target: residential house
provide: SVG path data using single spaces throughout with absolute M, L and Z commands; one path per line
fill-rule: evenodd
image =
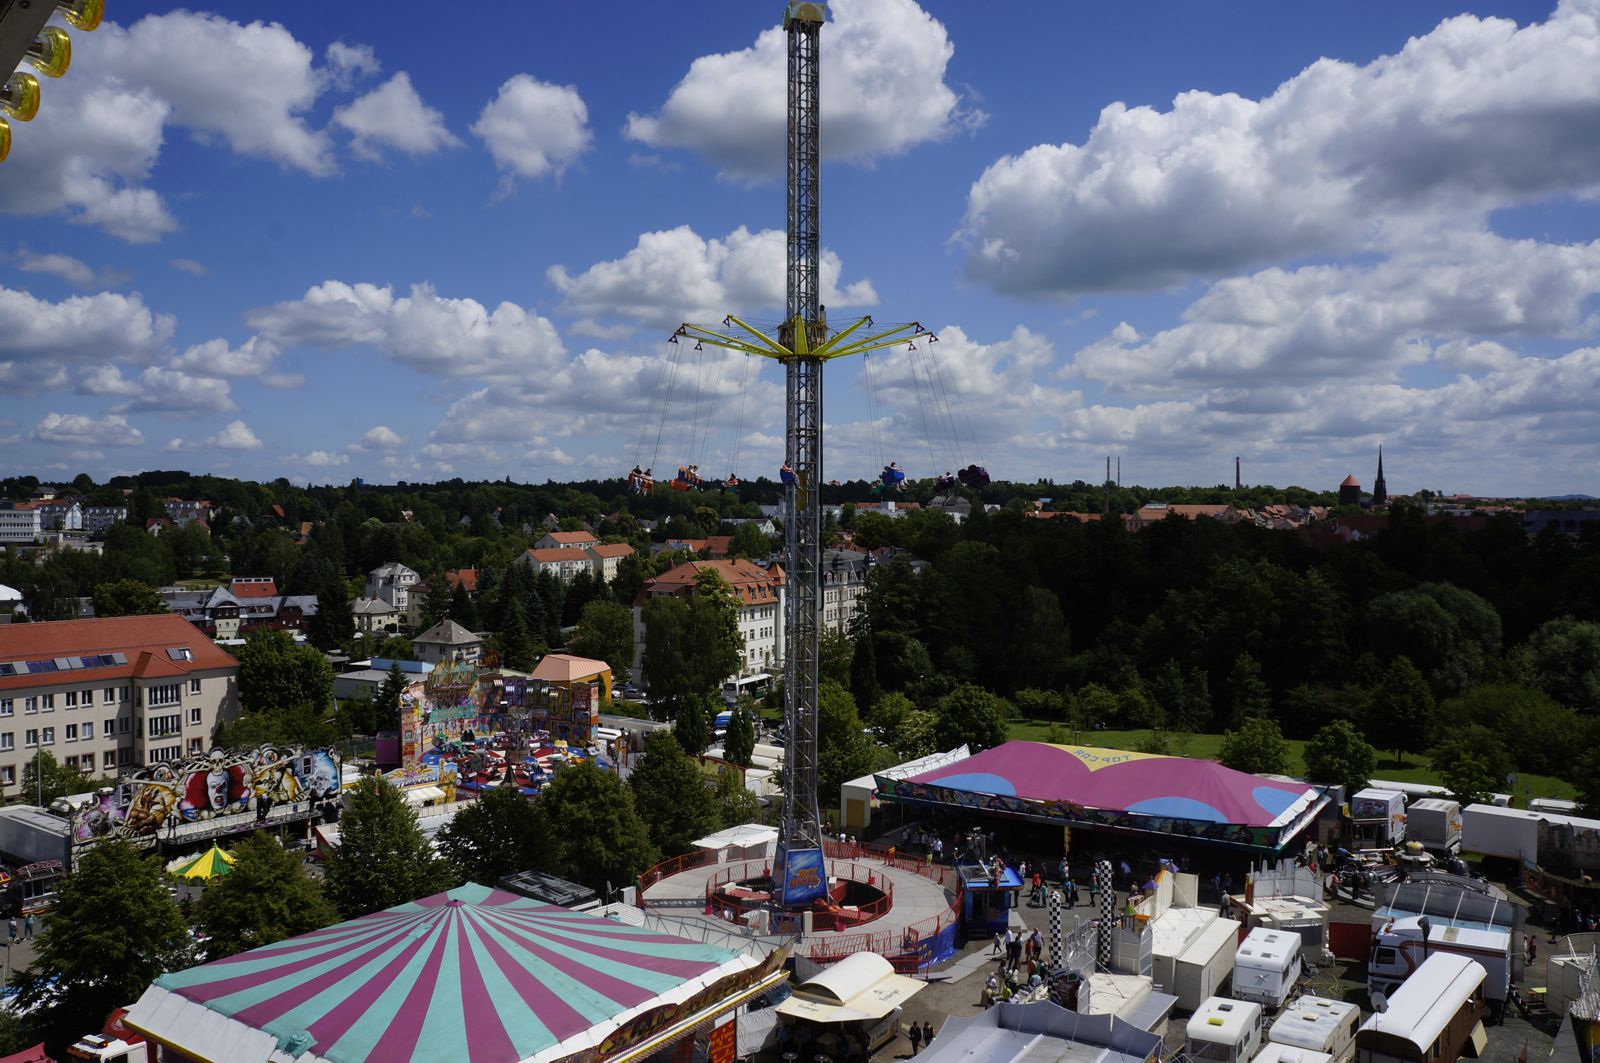
M 160 593 L 170 611 L 183 617 L 213 639 L 228 640 L 243 638 L 256 629 L 286 630 L 292 633 L 303 631 L 318 609 L 315 595 L 279 595 L 272 577 L 240 577 L 225 586 L 196 591 L 162 587 Z
M 614 578 L 622 559 L 635 553 L 628 544 L 605 544 L 594 542 L 588 546 L 535 547 L 526 551 L 520 560 L 534 567 L 536 573 L 548 573 L 564 584 L 568 583 L 580 572 L 587 572 L 596 579 L 606 582 Z M 575 535 L 580 533 L 548 533 L 540 542 L 546 541 L 553 535 Z
M 91 535 L 102 534 L 111 527 L 126 521 L 128 514 L 128 506 L 90 506 L 83 509 L 83 529 Z
M 403 613 L 407 610 L 412 591 L 421 580 L 419 574 L 403 564 L 392 562 L 383 565 L 371 571 L 367 576 L 364 597 L 380 599 L 393 606 L 397 613 Z
M 397 633 L 408 615 L 384 599 L 362 596 L 352 602 L 351 608 L 355 631 L 359 634 L 370 636 Z M 411 604 L 420 607 L 420 596 L 413 595 Z
M 164 502 L 166 514 L 173 524 L 180 526 L 199 520 L 209 523 L 212 515 L 213 505 L 207 500 L 185 500 L 169 496 Z
M 727 678 L 730 682 L 781 669 L 784 661 L 784 610 L 786 577 L 782 567 L 775 564 L 763 567 L 747 559 L 687 561 L 645 582 L 634 603 L 635 651 L 633 675 L 644 675 L 643 662 L 646 640 L 643 612 L 645 603 L 653 596 L 665 594 L 692 595 L 701 571 L 716 571 L 729 585 L 738 604 L 738 627 L 742 643 L 740 671 Z
M 13 788 L 21 778 L 23 765 L 40 750 L 47 750 L 69 766 L 94 774 L 115 773 L 121 768 L 172 761 L 208 749 L 217 723 L 238 717 L 238 662 L 179 615 L 164 614 L 10 625 L 0 631 L 0 715 L 0 785 Z
M 614 579 L 621 563 L 624 558 L 634 555 L 634 548 L 627 544 L 601 544 L 585 548 L 593 563 L 594 574 L 601 582 L 609 582 Z
M 82 507 L 75 499 L 58 497 L 29 503 L 40 513 L 40 526 L 42 531 L 84 531 L 84 516 Z
M 42 534 L 41 516 L 38 510 L 30 503 L 0 502 L 0 543 L 35 543 Z
M 533 544 L 535 549 L 575 548 L 582 549 L 600 545 L 600 539 L 589 531 L 550 531 Z
M 1176 516 L 1191 520 L 1204 517 L 1220 521 L 1227 524 L 1235 524 L 1254 516 L 1227 504 L 1172 504 L 1160 502 L 1147 503 L 1132 515 L 1128 523 L 1131 530 L 1138 530 L 1170 517 Z
M 830 549 L 824 551 L 821 560 L 821 574 L 823 586 L 821 629 L 848 634 L 859 610 L 859 602 L 868 572 L 873 562 L 868 553 L 852 550 Z
M 417 660 L 430 663 L 449 661 L 476 661 L 481 659 L 483 652 L 483 640 L 451 619 L 445 619 L 411 640 Z

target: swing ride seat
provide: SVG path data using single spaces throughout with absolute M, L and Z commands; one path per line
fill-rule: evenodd
M 942 492 L 952 489 L 958 481 L 956 477 L 952 475 L 947 475 L 937 478 L 935 484 L 935 490 Z
M 687 478 L 677 477 L 668 482 L 669 489 L 683 491 L 689 491 L 694 489 L 694 484 L 690 482 Z
M 780 469 L 780 479 L 781 483 L 787 486 L 797 484 L 797 475 L 792 469 Z
M 989 485 L 991 481 L 990 476 L 985 468 L 977 465 L 973 465 L 962 469 L 958 474 L 958 479 L 965 485 L 971 488 L 981 488 Z

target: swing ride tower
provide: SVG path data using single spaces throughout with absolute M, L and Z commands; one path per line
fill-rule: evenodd
M 786 574 L 784 704 L 788 742 L 784 763 L 782 819 L 773 870 L 773 900 L 782 909 L 799 909 L 826 895 L 827 882 L 818 794 L 819 619 L 822 597 L 821 490 L 825 482 L 823 459 L 823 366 L 830 360 L 906 343 L 929 334 L 917 323 L 878 327 L 866 316 L 830 335 L 820 298 L 820 35 L 826 16 L 826 3 L 788 0 L 783 21 L 787 39 L 787 243 L 785 319 L 767 331 L 731 315 L 717 326 L 683 324 L 673 336 L 778 361 L 784 367 L 786 390 L 786 463 L 794 476 L 785 478 L 785 564 Z

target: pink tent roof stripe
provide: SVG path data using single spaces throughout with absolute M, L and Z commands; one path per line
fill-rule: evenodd
M 1303 783 L 1275 781 L 1237 771 L 1212 761 L 1079 746 L 1063 746 L 1018 740 L 905 780 L 912 784 L 934 785 L 961 791 L 1045 801 L 1063 801 L 1090 808 L 1224 824 L 1258 827 L 1280 826 L 1291 809 L 1301 805 L 1316 789 Z

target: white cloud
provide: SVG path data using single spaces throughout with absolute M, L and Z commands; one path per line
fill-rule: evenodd
M 381 65 L 370 45 L 362 44 L 350 45 L 339 40 L 330 44 L 325 51 L 325 74 L 331 86 L 338 89 L 348 89 L 357 81 L 377 74 L 381 70 Z
M 252 336 L 237 348 L 230 348 L 226 340 L 217 338 L 190 347 L 168 363 L 169 367 L 199 376 L 226 378 L 253 378 L 263 375 L 280 353 L 275 344 L 258 336 Z
M 207 446 L 230 450 L 259 450 L 263 445 L 261 441 L 249 427 L 241 420 L 233 420 L 222 431 L 207 440 Z
M 176 326 L 173 317 L 152 313 L 139 296 L 110 293 L 69 297 L 57 303 L 39 299 L 25 292 L 0 287 L 0 383 L 17 392 L 30 393 L 62 384 L 67 366 L 90 364 L 108 359 L 146 360 L 164 349 Z
M 405 441 L 400 435 L 385 425 L 378 425 L 367 431 L 357 443 L 351 445 L 352 450 L 371 452 L 393 451 L 402 446 Z
M 285 455 L 282 460 L 288 463 L 302 465 L 310 467 L 330 467 L 348 464 L 348 455 L 322 450 L 312 450 L 303 455 L 299 454 Z
M 1437 360 L 1463 370 L 1499 367 L 1515 357 L 1505 348 L 1481 342 L 1488 336 L 1575 336 L 1593 332 L 1597 322 L 1588 312 L 1589 301 L 1600 292 L 1600 243 L 1568 246 L 1508 240 L 1482 232 L 1442 235 L 1371 266 L 1309 266 L 1294 270 L 1274 268 L 1216 283 L 1185 311 L 1183 323 L 1144 339 L 1127 322 L 1077 353 L 1068 371 L 1125 392 L 1179 392 L 1196 388 L 1230 388 L 1261 404 L 1272 390 L 1340 379 L 1395 380 L 1405 368 L 1433 358 L 1435 343 L 1443 344 Z
M 765 310 L 781 317 L 785 299 L 785 234 L 773 229 L 752 234 L 742 226 L 723 238 L 704 239 L 687 225 L 670 230 L 644 233 L 623 258 L 596 263 L 575 276 L 560 264 L 548 268 L 547 279 L 564 297 L 566 308 L 587 318 L 623 317 L 670 329 L 683 321 L 720 321 L 725 314 Z M 870 281 L 860 280 L 840 289 L 841 261 L 836 253 L 824 250 L 821 263 L 822 299 L 828 305 L 869 306 L 878 300 Z M 591 321 L 583 329 L 599 329 Z
M 353 134 L 352 150 L 359 156 L 370 159 L 381 158 L 381 148 L 388 147 L 413 155 L 431 154 L 447 148 L 460 146 L 460 141 L 449 132 L 439 111 L 425 105 L 415 90 L 407 73 L 401 71 L 382 85 L 335 112 L 331 122 Z
M 94 269 L 79 259 L 61 253 L 34 253 L 24 247 L 19 249 L 15 257 L 17 268 L 27 272 L 43 273 L 56 276 L 78 287 L 88 287 L 96 282 L 96 273 Z
M 1393 246 L 1397 224 L 1412 232 L 1462 217 L 1475 218 L 1496 207 L 1600 190 L 1600 7 L 1591 0 L 1566 0 L 1546 22 L 1519 28 L 1509 20 L 1461 14 L 1395 53 L 1362 66 L 1321 59 L 1259 101 L 1198 91 L 1181 93 L 1167 112 L 1115 103 L 1105 108 L 1083 144 L 1041 145 L 994 162 L 972 186 L 962 230 L 969 275 L 1006 293 L 1059 296 L 1091 291 L 1149 288 L 1245 268 L 1289 256 Z
M 560 177 L 589 147 L 592 140 L 586 105 L 575 87 L 550 84 L 520 73 L 503 83 L 495 99 L 487 103 L 471 131 L 485 141 L 498 167 L 506 173 L 508 182 L 512 177 L 541 178 L 551 174 Z
M 84 414 L 65 414 L 50 411 L 34 429 L 31 436 L 39 442 L 82 447 L 113 446 L 130 446 L 143 442 L 143 435 L 138 429 L 128 424 L 126 418 L 117 414 L 106 414 L 98 419 Z
M 156 366 L 147 367 L 135 378 L 124 378 L 119 370 L 112 366 L 100 366 L 80 374 L 78 389 L 83 394 L 125 396 L 128 400 L 112 408 L 115 413 L 152 412 L 179 417 L 208 412 L 227 412 L 236 408 L 231 399 L 229 383 L 224 379 L 195 376 L 178 369 Z
M 199 277 L 207 276 L 209 272 L 206 266 L 194 259 L 188 258 L 175 258 L 170 260 L 169 265 L 175 269 Z
M 373 346 L 403 365 L 442 377 L 463 377 L 502 381 L 522 380 L 560 365 L 565 350 L 552 322 L 514 303 L 503 302 L 492 311 L 473 299 L 441 298 L 429 284 L 414 284 L 408 297 L 395 297 L 392 287 L 328 281 L 309 289 L 304 298 L 254 310 L 245 315 L 250 327 L 278 344 L 328 347 Z
M 965 106 L 943 79 L 955 49 L 943 25 L 911 0 L 836 0 L 830 6 L 833 19 L 822 29 L 821 47 L 826 69 L 821 85 L 824 157 L 865 163 L 903 153 L 918 143 L 941 139 L 984 122 L 986 115 Z M 763 31 L 749 49 L 698 57 L 655 115 L 629 114 L 625 135 L 653 147 L 685 147 L 704 155 L 726 175 L 743 180 L 782 174 L 786 103 L 786 35 L 779 26 Z

